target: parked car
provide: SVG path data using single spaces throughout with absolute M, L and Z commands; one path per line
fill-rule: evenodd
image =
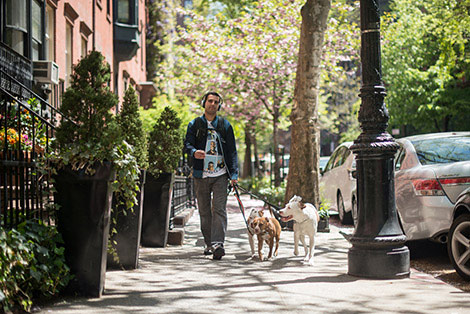
M 321 156 L 320 158 L 319 165 L 319 169 L 321 173 L 323 173 L 326 165 L 330 157 L 331 156 Z
M 352 205 L 355 200 L 352 192 L 356 189 L 356 180 L 352 175 L 355 170 L 355 160 L 354 155 L 349 149 L 353 142 L 345 142 L 338 146 L 333 152 L 327 163 L 320 179 L 320 192 L 323 199 L 330 205 L 330 209 L 338 212 L 340 220 L 343 224 L 353 224 L 352 213 Z
M 466 280 L 470 280 L 470 204 L 470 186 L 458 197 L 454 207 L 452 223 L 448 236 L 447 249 L 448 247 L 448 254 L 453 266 L 459 275 Z
M 409 240 L 431 239 L 443 243 L 447 242 L 448 233 L 453 220 L 453 209 L 458 197 L 470 184 L 470 132 L 443 132 L 406 137 L 397 140 L 400 146 L 395 158 L 395 195 L 397 211 L 405 234 Z

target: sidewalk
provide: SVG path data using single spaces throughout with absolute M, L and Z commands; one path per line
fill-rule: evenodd
M 140 248 L 140 269 L 129 271 L 110 271 L 106 273 L 105 294 L 99 299 L 76 298 L 62 301 L 41 309 L 40 313 L 238 313 L 470 313 L 470 295 L 426 274 L 412 269 L 410 278 L 393 280 L 373 280 L 347 276 L 347 253 L 350 245 L 338 232 L 338 228 L 332 225 L 330 233 L 319 233 L 316 241 L 315 266 L 302 265 L 302 257 L 293 256 L 293 231 L 282 231 L 278 258 L 272 261 L 251 260 L 245 225 L 235 198 L 229 195 L 228 207 L 229 217 L 229 228 L 225 246 L 227 255 L 219 262 L 203 255 L 203 243 L 199 228 L 199 217 L 196 211 L 185 227 L 185 244 L 181 246 L 171 246 L 164 248 Z M 251 207 L 262 206 L 262 202 L 242 195 L 242 200 L 248 214 Z

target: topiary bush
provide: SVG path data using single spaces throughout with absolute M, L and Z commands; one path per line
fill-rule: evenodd
M 40 221 L 33 221 L 29 220 L 21 224 L 15 229 L 7 231 L 0 227 L 0 298 L 1 310 L 8 311 L 18 307 L 25 311 L 29 311 L 35 298 L 48 298 L 59 293 L 68 283 L 71 278 L 69 267 L 65 264 L 64 249 L 58 245 L 63 242 L 55 227 L 47 226 Z
M 112 185 L 114 190 L 121 193 L 130 208 L 136 203 L 136 192 L 138 188 L 137 184 L 140 172 L 134 153 L 134 148 L 125 141 L 125 137 L 111 110 L 118 105 L 118 96 L 110 90 L 111 70 L 103 55 L 97 51 L 92 51 L 74 66 L 69 88 L 65 91 L 60 111 L 69 119 L 64 119 L 56 130 L 55 134 L 54 147 L 58 150 L 58 154 L 53 159 L 57 168 L 70 164 L 74 170 L 85 169 L 88 174 L 93 175 L 95 170 L 93 166 L 97 163 L 108 161 L 113 163 L 116 169 L 116 180 Z
M 175 111 L 169 107 L 165 107 L 160 116 L 155 123 L 150 134 L 149 145 L 149 172 L 154 175 L 157 176 L 162 173 L 170 173 L 174 172 L 182 155 L 183 139 L 180 128 L 181 120 Z
M 138 164 L 141 169 L 148 169 L 148 159 L 147 136 L 144 130 L 142 121 L 140 118 L 138 98 L 133 87 L 131 86 L 126 90 L 123 101 L 121 110 L 117 118 L 117 122 L 120 128 L 120 130 L 126 142 L 133 147 L 133 152 Z

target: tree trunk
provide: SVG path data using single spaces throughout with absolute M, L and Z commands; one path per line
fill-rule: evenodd
M 302 20 L 299 53 L 294 95 L 293 108 L 290 118 L 292 123 L 290 158 L 288 181 L 285 199 L 286 203 L 294 194 L 302 197 L 304 202 L 309 202 L 318 207 L 320 201 L 319 192 L 319 141 L 318 106 L 319 83 L 321 70 L 320 65 L 322 57 L 322 48 L 329 10 L 331 6 L 331 0 L 307 0 L 301 11 Z
M 280 158 L 279 141 L 278 128 L 279 114 L 277 108 L 276 110 L 276 105 L 274 105 L 273 116 L 273 145 L 274 163 L 273 167 L 274 181 L 274 185 L 275 187 L 279 187 L 281 183 L 280 164 Z
M 252 138 L 252 132 L 250 128 L 251 127 L 245 127 L 245 154 L 243 168 L 242 174 L 241 178 L 245 178 L 252 177 L 252 165 L 251 158 L 252 152 L 251 154 Z
M 261 172 L 261 168 L 260 161 L 258 155 L 258 150 L 256 136 L 256 132 L 253 136 L 252 140 L 253 144 L 255 160 L 255 173 L 257 177 L 262 177 L 263 173 Z

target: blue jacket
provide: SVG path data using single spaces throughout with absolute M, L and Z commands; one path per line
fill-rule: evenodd
M 223 119 L 224 121 L 225 139 L 223 139 L 221 144 L 220 138 L 223 136 L 219 134 L 217 142 L 219 152 L 223 152 L 224 161 L 229 175 L 232 180 L 238 179 L 238 160 L 235 139 L 232 126 L 230 124 L 227 119 Z M 193 176 L 196 178 L 202 178 L 203 172 L 203 160 L 194 158 L 194 154 L 196 150 L 205 150 L 207 138 L 205 137 L 199 140 L 195 137 L 197 132 L 195 124 L 196 119 L 193 119 L 188 125 L 184 145 L 188 153 L 193 159 Z M 214 127 L 218 125 L 218 115 L 212 123 Z M 207 120 L 203 114 L 202 119 L 207 126 Z

